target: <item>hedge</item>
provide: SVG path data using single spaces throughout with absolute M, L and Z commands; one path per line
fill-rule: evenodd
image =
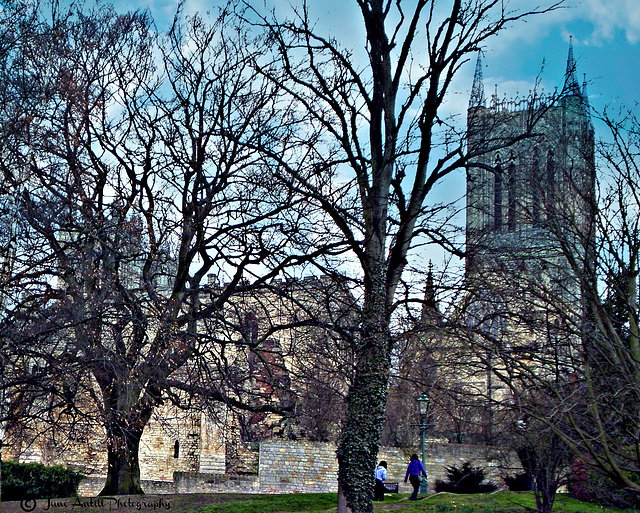
M 84 476 L 79 472 L 59 465 L 55 466 L 48 466 L 38 463 L 18 463 L 4 460 L 1 467 L 2 477 L 2 501 L 11 501 L 31 499 L 62 498 L 76 496 L 79 483 Z

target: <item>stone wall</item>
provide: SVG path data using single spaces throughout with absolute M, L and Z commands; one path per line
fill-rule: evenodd
M 505 486 L 501 476 L 506 472 L 511 475 L 523 471 L 516 453 L 505 448 L 483 446 L 479 445 L 469 445 L 442 443 L 427 443 L 425 469 L 429 477 L 429 492 L 434 491 L 435 480 L 446 480 L 446 474 L 445 467 L 453 465 L 460 466 L 465 462 L 469 461 L 475 466 L 479 466 L 485 468 L 487 479 L 500 487 Z
M 269 441 L 260 444 L 259 468 L 258 476 L 261 493 L 333 492 L 337 491 L 337 472 L 336 445 L 324 443 Z
M 259 486 L 261 493 L 320 492 L 336 492 L 338 467 L 336 455 L 336 445 L 327 443 L 313 443 L 274 441 L 262 443 L 260 447 Z M 520 469 L 517 456 L 507 450 L 493 447 L 429 442 L 426 448 L 425 469 L 429 477 L 428 482 L 430 492 L 434 491 L 435 481 L 446 478 L 445 466 L 460 465 L 467 461 L 486 469 L 489 479 L 499 486 L 503 485 L 500 468 L 507 466 L 516 470 Z M 379 460 L 386 460 L 388 465 L 388 482 L 399 482 L 399 493 L 411 493 L 411 485 L 403 483 L 412 450 L 386 447 L 381 447 L 378 456 Z
M 225 473 L 225 454 L 224 441 L 212 422 L 203 414 L 196 411 L 183 412 L 173 406 L 165 406 L 157 409 L 152 419 L 145 428 L 140 446 L 140 466 L 142 479 L 150 481 L 172 481 L 175 472 L 192 473 Z
M 338 468 L 335 444 L 323 443 L 276 441 L 265 441 L 260 444 L 258 475 L 242 476 L 232 476 L 219 473 L 185 472 L 174 472 L 172 481 L 162 481 L 143 478 L 143 488 L 146 493 L 261 493 L 268 494 L 304 492 L 308 493 L 337 492 L 337 476 Z M 501 468 L 511 468 L 513 473 L 521 470 L 516 455 L 507 450 L 491 447 L 429 442 L 426 449 L 425 468 L 429 477 L 429 491 L 433 493 L 436 479 L 445 479 L 445 466 L 460 465 L 467 461 L 486 468 L 489 480 L 502 487 Z M 388 462 L 388 482 L 399 482 L 399 493 L 411 493 L 411 487 L 403 482 L 412 449 L 404 449 L 381 447 L 378 458 Z M 105 479 L 94 478 L 83 480 L 79 492 L 81 496 L 96 495 L 101 489 Z
M 183 472 L 175 472 L 173 481 L 142 480 L 142 488 L 146 494 L 179 494 L 202 493 L 264 493 L 259 489 L 258 476 L 230 476 L 222 474 L 210 474 Z M 90 497 L 97 496 L 104 486 L 105 478 L 94 477 L 83 479 L 78 489 L 78 496 L 83 497 Z

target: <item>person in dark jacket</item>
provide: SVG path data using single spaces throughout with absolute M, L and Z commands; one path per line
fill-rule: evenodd
M 413 487 L 413 492 L 409 500 L 417 500 L 419 490 L 420 486 L 420 476 L 424 475 L 425 479 L 427 479 L 427 475 L 425 471 L 424 467 L 422 463 L 418 458 L 417 454 L 412 454 L 410 463 L 408 465 L 404 481 L 406 484 L 408 479 Z
M 373 501 L 384 501 L 384 495 L 385 491 L 384 482 L 387 477 L 387 461 L 381 460 L 375 470 L 374 475 L 375 481 L 374 490 L 374 494 Z

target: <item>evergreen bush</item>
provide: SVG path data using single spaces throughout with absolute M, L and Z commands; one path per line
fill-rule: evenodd
M 63 498 L 77 495 L 77 488 L 83 476 L 80 472 L 61 466 L 48 466 L 38 463 L 20 463 L 3 460 L 1 469 L 2 475 L 2 501 L 16 501 L 30 499 Z
M 470 462 L 466 462 L 460 467 L 453 465 L 445 468 L 448 480 L 446 482 L 441 480 L 436 480 L 436 492 L 446 492 L 464 494 L 488 493 L 493 491 L 498 487 L 491 483 L 483 483 L 485 476 L 485 472 L 484 468 L 478 467 L 473 467 Z

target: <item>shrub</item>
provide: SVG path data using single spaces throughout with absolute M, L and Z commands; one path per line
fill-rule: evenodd
M 600 504 L 598 505 L 613 507 L 621 509 L 632 509 L 636 510 L 640 509 L 640 498 L 635 494 L 624 489 L 612 480 L 595 469 L 587 468 L 575 468 L 574 479 L 571 488 L 571 496 L 579 500 Z
M 60 466 L 47 466 L 37 463 L 19 463 L 3 460 L 1 469 L 2 475 L 2 501 L 12 501 L 30 499 L 63 498 L 77 495 L 77 488 L 83 476 L 80 472 Z
M 478 467 L 472 467 L 471 462 L 466 462 L 459 468 L 455 465 L 445 468 L 447 475 L 448 481 L 436 480 L 436 492 L 447 492 L 465 494 L 488 493 L 496 490 L 496 485 L 489 483 L 483 483 L 485 476 L 485 472 L 484 468 Z
M 526 472 L 510 476 L 505 476 L 504 480 L 507 486 L 510 491 L 528 491 L 532 490 L 532 478 L 528 472 Z

